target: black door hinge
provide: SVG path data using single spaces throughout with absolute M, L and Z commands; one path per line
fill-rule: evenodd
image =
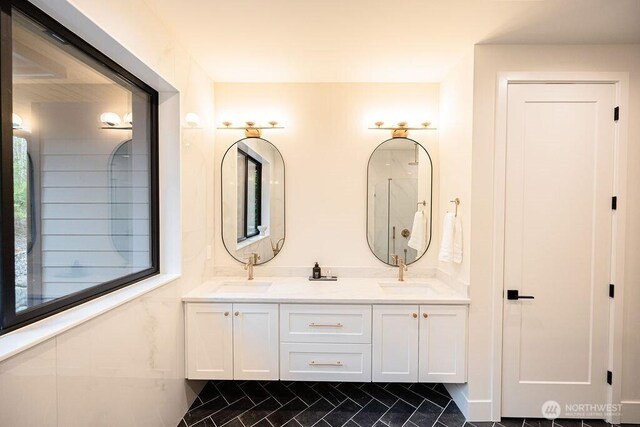
M 612 373 L 611 371 L 607 371 L 607 384 L 612 385 Z
M 612 199 L 612 210 L 617 210 L 617 196 L 613 196 Z
M 614 121 L 618 121 L 619 119 L 619 106 L 616 106 L 614 109 Z
M 610 298 L 614 298 L 614 291 L 615 287 L 614 284 L 610 284 L 609 287 L 609 296 Z

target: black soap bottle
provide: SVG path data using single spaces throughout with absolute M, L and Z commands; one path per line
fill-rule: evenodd
M 320 279 L 321 277 L 321 269 L 319 266 L 318 262 L 316 262 L 314 268 L 313 266 L 312 275 L 313 279 Z

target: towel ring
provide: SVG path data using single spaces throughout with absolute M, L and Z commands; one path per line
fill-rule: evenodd
M 450 203 L 454 203 L 455 205 L 455 217 L 457 217 L 458 213 L 458 207 L 460 203 L 460 199 L 456 197 L 455 199 L 450 201 Z

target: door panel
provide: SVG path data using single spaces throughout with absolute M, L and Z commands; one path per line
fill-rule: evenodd
M 511 84 L 508 89 L 507 146 L 504 278 L 505 289 L 519 290 L 520 295 L 533 295 L 535 299 L 505 300 L 503 339 L 503 416 L 541 417 L 541 405 L 547 400 L 556 400 L 563 408 L 566 403 L 606 403 L 606 389 L 608 309 L 608 285 L 610 281 L 611 238 L 615 125 L 613 119 L 615 88 L 608 84 Z
M 201 303 L 188 303 L 186 307 L 186 350 L 187 379 L 233 379 L 232 319 L 231 314 L 232 304 Z
M 432 305 L 422 305 L 420 309 L 419 348 L 419 382 L 466 383 L 466 340 L 467 306 Z
M 419 307 L 415 305 L 393 305 L 389 306 L 373 305 L 373 381 L 386 382 L 418 382 L 418 317 Z
M 278 304 L 233 304 L 234 356 L 234 379 L 257 380 L 277 380 L 279 376 L 279 368 L 278 357 L 279 353 L 278 320 Z

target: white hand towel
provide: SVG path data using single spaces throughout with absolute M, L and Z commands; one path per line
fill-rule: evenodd
M 419 209 L 415 214 L 412 229 L 411 236 L 408 245 L 411 248 L 415 249 L 420 255 L 426 246 L 426 216 L 424 212 Z
M 460 217 L 456 217 L 455 220 L 454 229 L 453 252 L 453 263 L 462 263 L 463 251 L 463 246 L 462 223 Z
M 438 259 L 443 262 L 451 262 L 453 259 L 454 243 L 455 225 L 456 219 L 454 213 L 446 213 L 443 220 L 442 236 L 440 250 L 439 254 Z

